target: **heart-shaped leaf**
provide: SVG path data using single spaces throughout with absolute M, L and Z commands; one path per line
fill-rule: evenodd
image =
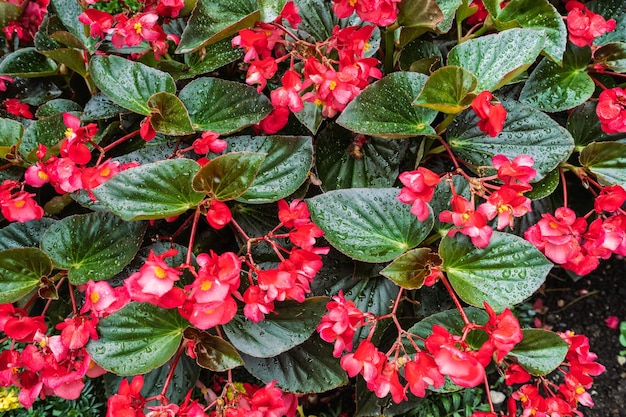
M 397 258 L 379 273 L 388 278 L 400 287 L 407 289 L 417 289 L 423 286 L 425 277 L 430 273 L 430 267 L 440 265 L 442 260 L 436 253 L 432 253 L 430 249 L 426 248 L 419 248 L 408 251 Z
M 33 47 L 25 47 L 17 50 L 11 53 L 6 55 L 0 63 L 0 74 L 15 77 L 21 77 L 25 78 L 34 77 L 44 77 L 57 74 L 58 69 L 56 63 L 40 53 Z
M 270 358 L 288 350 L 306 341 L 315 330 L 326 310 L 327 297 L 311 297 L 300 303 L 288 300 L 277 304 L 275 310 L 276 314 L 269 314 L 264 320 L 257 323 L 253 323 L 238 315 L 230 322 L 223 326 L 224 332 L 230 342 L 242 353 L 256 357 Z
M 413 103 L 413 105 L 422 106 L 446 113 L 456 114 L 469 106 L 476 95 L 473 94 L 477 86 L 477 79 L 473 74 L 459 67 L 454 67 L 448 66 L 439 69 L 432 73 L 426 82 L 423 89 L 418 97 Z
M 539 181 L 556 168 L 560 163 L 568 158 L 574 148 L 574 143 L 570 133 L 547 115 L 531 107 L 512 100 L 500 100 L 508 113 L 502 130 L 495 139 L 482 133 L 477 126 L 478 118 L 474 112 L 470 110 L 461 113 L 450 125 L 447 132 L 447 139 L 455 154 L 477 166 L 490 166 L 492 157 L 497 154 L 504 154 L 511 160 L 519 155 L 531 155 L 534 159 L 534 167 L 537 172 L 534 181 Z
M 441 242 L 438 252 L 443 260 L 443 269 L 446 273 L 451 284 L 461 299 L 470 304 L 481 308 L 485 301 L 497 311 L 521 302 L 532 295 L 542 284 L 553 265 L 539 251 L 535 246 L 520 237 L 510 234 L 494 231 L 488 247 L 482 249 L 473 246 L 467 237 L 457 234 L 454 238 L 444 237 Z
M 609 185 L 620 185 L 626 189 L 626 143 L 614 142 L 601 142 L 597 143 L 592 143 L 586 146 L 582 151 L 579 158 L 582 165 L 592 173 L 596 175 L 602 184 Z
M 224 201 L 236 199 L 240 197 L 248 190 L 255 180 L 260 167 L 266 157 L 266 153 L 246 152 L 232 152 L 213 159 L 200 170 L 193 178 L 193 185 L 194 189 L 205 193 L 220 201 Z
M 151 96 L 148 100 L 147 104 L 151 109 L 151 115 L 150 122 L 153 128 L 158 132 L 167 135 L 186 135 L 194 133 L 189 116 L 185 107 L 180 99 L 173 94 L 166 92 L 159 92 Z
M 146 303 L 138 303 L 132 302 L 120 310 L 100 320 L 98 326 L 99 339 L 90 341 L 87 346 L 87 351 L 95 362 L 107 370 L 123 376 L 143 374 L 161 366 L 171 358 L 180 345 L 184 329 L 190 324 L 179 315 L 176 309 L 165 309 Z
M 489 90 L 493 91 L 506 84 L 527 69 L 536 59 L 543 48 L 545 39 L 545 32 L 528 29 L 511 29 L 500 33 L 472 39 L 457 45 L 449 52 L 447 65 L 452 66 L 458 66 L 474 74 L 478 80 L 477 91 Z
M 228 145 L 226 152 L 248 151 L 267 154 L 261 165 L 252 184 L 237 200 L 244 202 L 257 204 L 273 202 L 291 195 L 304 183 L 308 176 L 313 159 L 313 151 L 312 138 L 307 136 L 240 136 L 228 138 Z
M 412 106 L 413 102 L 424 87 L 427 77 L 422 74 L 407 72 L 395 72 L 370 85 L 347 106 L 336 122 L 342 126 L 352 131 L 362 134 L 392 138 L 399 138 L 423 135 L 435 135 L 435 131 L 430 125 L 438 112 L 434 110 Z
M 208 130 L 222 134 L 231 133 L 257 123 L 263 119 L 273 108 L 266 96 L 258 93 L 255 88 L 244 84 L 215 78 L 203 77 L 191 82 L 181 90 L 179 97 L 189 112 L 189 116 L 195 129 L 204 131 Z
M 548 374 L 561 365 L 568 351 L 569 345 L 559 336 L 553 332 L 541 329 L 523 329 L 523 340 L 519 343 L 509 352 L 508 357 L 514 358 L 514 360 L 527 370 L 531 375 L 540 376 Z
M 52 262 L 48 256 L 42 250 L 35 248 L 14 248 L 0 251 L 0 303 L 12 303 L 19 300 L 37 287 L 42 277 L 49 275 L 52 270 Z
M 105 212 L 93 212 L 85 215 L 76 215 L 64 218 L 49 227 L 42 237 L 41 247 L 50 257 L 57 268 L 69 270 L 68 275 L 70 282 L 76 285 L 85 283 L 90 280 L 96 281 L 110 278 L 122 270 L 134 257 L 137 252 L 142 241 L 146 226 L 141 222 L 126 222 L 111 213 Z
M 192 178 L 201 167 L 194 161 L 186 159 L 170 159 L 156 162 L 129 169 L 118 174 L 92 191 L 99 202 L 127 221 L 134 220 L 157 219 L 175 216 L 197 206 L 205 196 L 192 188 Z
M 117 104 L 132 111 L 146 116 L 150 115 L 151 109 L 147 102 L 152 95 L 161 92 L 176 93 L 176 88 L 173 78 L 168 74 L 138 62 L 128 60 L 114 55 L 104 56 L 96 55 L 91 58 L 89 69 L 90 75 L 93 79 L 96 86 Z
M 419 222 L 415 216 L 410 213 L 410 206 L 397 201 L 399 190 L 394 188 L 369 189 L 364 187 L 352 189 L 331 191 L 306 200 L 313 222 L 325 232 L 325 238 L 331 245 L 352 258 L 367 262 L 387 262 L 416 246 L 428 235 L 433 225 L 432 213 L 424 222 Z

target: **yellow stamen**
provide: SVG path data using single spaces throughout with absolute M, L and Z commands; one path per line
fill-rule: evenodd
M 91 293 L 90 297 L 90 301 L 93 303 L 97 303 L 100 299 L 101 298 L 99 293 L 94 291 L 94 292 Z
M 208 291 L 212 286 L 212 282 L 208 280 L 204 280 L 206 281 L 203 281 L 200 287 L 201 290 L 204 291 Z
M 74 132 L 72 128 L 67 128 L 64 134 L 66 138 L 70 139 L 71 138 L 75 136 Z
M 110 174 L 111 173 L 110 168 L 106 167 L 100 171 L 100 176 L 104 177 L 108 177 Z
M 162 267 L 158 266 L 154 269 L 154 273 L 157 278 L 162 279 L 166 278 L 167 277 L 167 273 Z
M 135 30 L 137 34 L 141 34 L 142 30 L 142 24 L 140 22 L 136 22 L 133 27 Z
M 44 171 L 39 171 L 37 174 L 40 179 L 46 181 L 50 178 L 49 177 Z
M 20 208 L 24 207 L 26 203 L 22 200 L 19 200 L 14 202 L 14 206 L 19 209 Z
M 331 80 L 329 84 L 329 89 L 332 91 L 336 88 L 337 84 L 337 82 L 333 80 Z
M 462 215 L 462 219 L 465 221 L 469 220 L 470 216 L 471 217 L 469 213 L 463 213 Z
M 357 0 L 349 0 L 349 3 L 350 7 L 355 7 L 355 6 L 357 2 Z

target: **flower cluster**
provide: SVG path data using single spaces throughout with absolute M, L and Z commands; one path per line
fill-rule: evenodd
M 2 30 L 7 39 L 12 39 L 15 34 L 22 45 L 33 41 L 38 29 L 47 13 L 47 9 L 49 5 L 49 0 L 36 0 L 32 1 L 18 0 L 12 0 L 8 2 L 16 6 L 23 7 L 19 19 L 10 21 Z
M 34 200 L 35 194 L 23 190 L 18 181 L 12 180 L 4 180 L 0 186 L 0 207 L 2 215 L 9 221 L 13 221 L 24 222 L 35 219 L 39 219 L 43 216 L 44 212 L 43 208 Z M 18 192 L 14 190 L 19 189 Z
M 592 12 L 582 3 L 578 1 L 571 0 L 566 3 L 565 8 L 569 12 L 566 19 L 569 36 L 569 41 L 578 47 L 591 46 L 594 40 L 605 33 L 613 31 L 616 27 L 616 23 L 614 19 L 605 20 L 602 16 Z
M 626 132 L 626 93 L 621 87 L 617 87 L 610 89 L 606 89 L 601 92 L 599 96 L 596 111 L 597 116 L 601 124 L 602 131 L 608 134 L 614 134 L 624 132 Z
M 388 26 L 395 22 L 398 12 L 397 4 L 402 0 L 334 0 L 333 10 L 338 18 L 346 18 L 351 16 L 355 12 L 364 22 L 371 22 L 379 26 Z

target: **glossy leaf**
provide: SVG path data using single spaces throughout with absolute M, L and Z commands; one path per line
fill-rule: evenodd
M 488 35 L 469 40 L 454 47 L 448 55 L 448 65 L 460 67 L 474 74 L 478 80 L 477 91 L 489 90 L 493 91 L 506 84 L 527 69 L 536 60 L 544 45 L 545 33 L 529 29 L 511 29 L 497 34 Z
M 216 372 L 223 372 L 243 365 L 243 361 L 235 348 L 231 344 L 220 337 L 213 336 L 205 332 L 199 331 L 193 328 L 188 328 L 184 333 L 185 338 L 195 341 L 194 352 L 196 355 L 196 362 L 201 367 Z
M 392 138 L 399 138 L 423 135 L 435 135 L 435 131 L 430 125 L 438 112 L 434 110 L 412 106 L 413 101 L 417 98 L 425 84 L 427 77 L 423 74 L 404 72 L 395 72 L 370 85 L 365 89 L 351 102 L 337 119 L 337 123 L 350 130 L 362 134 Z
M 568 49 L 561 65 L 545 59 L 541 61 L 524 85 L 520 97 L 520 101 L 544 111 L 551 112 L 556 112 L 571 109 L 587 101 L 594 93 L 595 85 L 590 76 L 584 71 L 591 58 L 591 50 L 587 48 Z
M 437 254 L 432 253 L 430 249 L 426 248 L 418 248 L 406 252 L 397 258 L 379 273 L 388 278 L 400 287 L 407 289 L 417 289 L 423 286 L 425 277 L 430 273 L 430 266 L 435 266 L 441 264 L 441 260 Z
M 169 73 L 176 80 L 193 78 L 213 71 L 223 66 L 243 57 L 243 50 L 237 48 L 233 48 L 231 39 L 224 39 L 224 40 L 208 45 L 204 48 L 202 53 L 198 52 L 190 56 L 187 63 L 181 63 L 177 61 L 162 60 L 157 66 L 158 69 Z
M 507 99 L 500 100 L 508 113 L 502 130 L 495 139 L 482 133 L 477 126 L 478 118 L 473 111 L 469 110 L 460 114 L 449 127 L 447 133 L 447 139 L 454 153 L 460 157 L 469 161 L 476 166 L 490 166 L 492 157 L 497 154 L 504 154 L 511 160 L 521 154 L 533 156 L 535 162 L 533 166 L 538 173 L 533 181 L 539 181 L 556 168 L 560 163 L 568 158 L 574 148 L 574 143 L 570 133 L 547 115 L 529 106 Z
M 165 92 L 160 92 L 153 95 L 149 98 L 147 104 L 151 109 L 151 117 L 150 122 L 152 126 L 157 132 L 172 136 L 181 135 L 186 135 L 194 133 L 187 111 L 180 99 L 173 94 Z
M 11 20 L 18 20 L 22 11 L 21 7 L 17 5 L 6 1 L 2 1 L 4 2 L 0 2 L 0 27 L 5 28 Z
M 251 374 L 265 383 L 276 380 L 278 386 L 287 392 L 301 393 L 324 392 L 348 383 L 348 379 L 346 374 L 339 364 L 339 359 L 334 358 L 332 354 L 333 345 L 323 341 L 315 333 L 310 339 L 295 347 L 272 358 L 258 358 L 247 355 L 242 355 L 245 363 L 245 367 Z
M 452 286 L 462 300 L 471 305 L 482 307 L 485 301 L 497 311 L 521 302 L 532 295 L 542 284 L 553 265 L 530 243 L 515 235 L 494 231 L 489 246 L 483 249 L 473 246 L 468 238 L 458 233 L 454 238 L 446 237 L 442 239 L 439 249 L 439 254 L 443 260 L 443 268 Z
M 63 139 L 67 127 L 64 123 L 62 114 L 55 115 L 37 120 L 30 124 L 24 132 L 20 146 L 18 151 L 25 157 L 29 155 L 32 151 L 36 150 L 39 143 L 46 145 L 49 148 L 55 145 Z M 79 113 L 69 112 L 77 117 Z
M 622 42 L 612 42 L 614 43 L 609 43 L 600 47 L 594 51 L 593 56 L 594 63 L 602 65 L 615 72 L 622 73 L 626 72 L 626 43 Z
M 66 66 L 80 75 L 84 77 L 87 73 L 87 71 L 82 53 L 78 49 L 64 48 L 60 48 L 50 51 L 40 51 L 40 53 L 58 63 Z
M 168 74 L 150 67 L 139 62 L 131 61 L 114 55 L 106 56 L 94 55 L 91 59 L 89 69 L 90 75 L 97 87 L 117 104 L 132 111 L 146 116 L 150 115 L 151 109 L 147 102 L 153 94 L 161 92 L 176 93 L 176 88 L 173 78 Z
M 626 188 L 626 143 L 612 142 L 600 142 L 598 143 L 592 143 L 586 146 L 582 151 L 580 155 L 580 161 L 583 166 L 592 173 L 596 175 L 601 183 L 605 185 L 619 185 Z
M 315 134 L 324 120 L 325 119 L 322 114 L 322 108 L 312 102 L 304 101 L 303 103 L 304 107 L 301 111 L 294 114 L 295 117 L 313 134 Z
M 198 0 L 190 18 L 184 30 L 175 53 L 182 54 L 194 51 L 204 46 L 217 42 L 235 34 L 240 30 L 251 26 L 261 18 L 255 0 L 230 0 L 226 1 Z
M 123 171 L 92 191 L 101 203 L 126 221 L 134 220 L 157 219 L 175 216 L 197 206 L 205 198 L 203 194 L 195 191 L 192 187 L 192 178 L 201 167 L 194 161 L 185 159 L 170 159 L 144 165 Z
M 3 59 L 0 63 L 0 74 L 15 77 L 31 78 L 51 76 L 56 74 L 58 70 L 56 63 L 40 53 L 33 47 L 26 47 L 15 51 L 3 57 Z
M 300 11 L 299 14 L 303 20 L 299 25 L 299 30 L 302 30 L 311 35 L 317 41 L 323 41 L 329 38 L 333 31 L 334 26 L 338 24 L 338 19 L 332 11 L 332 4 L 323 0 L 294 0 Z
M 83 6 L 79 2 L 78 0 L 50 0 L 58 17 L 73 36 L 77 38 L 90 52 L 94 52 L 95 48 L 96 40 L 88 35 L 88 31 L 85 31 L 85 25 L 78 20 L 79 15 L 84 12 Z
M 22 223 L 18 222 L 14 222 L 5 227 L 0 230 L 0 250 L 16 248 L 28 247 L 39 248 L 41 237 L 50 226 L 57 221 L 50 218 L 44 217 L 43 218 Z
M 416 344 L 423 350 L 424 344 L 423 339 L 427 338 L 432 332 L 433 325 L 439 325 L 445 327 L 452 335 L 462 336 L 465 324 L 458 310 L 454 309 L 452 310 L 446 310 L 425 318 L 408 329 L 408 332 L 418 336 L 422 339 L 415 339 Z M 464 311 L 469 320 L 483 326 L 487 322 L 489 317 L 484 310 L 471 307 L 465 307 Z M 404 344 L 410 352 L 415 351 L 408 342 Z M 468 343 L 477 340 L 475 339 L 467 339 Z M 470 345 L 473 347 L 481 347 Z
M 48 275 L 52 272 L 52 262 L 48 256 L 44 252 L 37 248 L 14 248 L 0 251 L 0 303 L 12 303 L 19 300 L 38 287 L 41 278 Z
M 23 132 L 23 127 L 21 123 L 12 119 L 0 118 L 0 158 L 5 158 L 6 155 L 12 153 L 12 147 L 18 145 L 21 140 Z
M 532 184 L 533 189 L 525 194 L 524 195 L 532 200 L 536 200 L 547 197 L 554 192 L 560 182 L 560 173 L 558 168 L 549 173 L 541 180 Z
M 513 359 L 528 371 L 531 375 L 540 376 L 548 374 L 561 365 L 568 351 L 569 345 L 559 336 L 553 332 L 541 329 L 523 329 L 523 340 L 514 347 L 507 356 Z
M 71 100 L 65 99 L 54 99 L 45 103 L 38 108 L 35 115 L 38 118 L 48 117 L 53 116 L 60 113 L 67 112 L 81 112 L 82 108 L 79 104 Z
M 129 112 L 125 108 L 118 105 L 106 95 L 102 93 L 94 94 L 85 105 L 84 111 L 80 120 L 86 121 L 90 121 L 106 119 L 116 117 L 121 113 L 125 113 Z
M 586 6 L 593 12 L 601 15 L 606 19 L 613 18 L 616 22 L 616 28 L 614 30 L 594 39 L 594 45 L 604 45 L 613 42 L 626 42 L 626 4 L 620 0 L 604 0 L 600 1 L 595 1 L 587 3 Z
M 247 152 L 232 152 L 213 159 L 200 170 L 193 178 L 193 188 L 198 191 L 201 191 L 220 201 L 226 201 L 236 199 L 240 197 L 248 190 L 255 180 L 260 167 L 267 155 L 263 153 Z
M 404 0 L 398 4 L 398 16 L 397 21 L 400 26 L 411 27 L 424 27 L 434 29 L 444 20 L 444 16 L 436 1 L 434 0 Z
M 90 341 L 87 346 L 87 350 L 95 362 L 107 370 L 123 376 L 140 374 L 148 372 L 165 364 L 173 355 L 181 343 L 183 331 L 190 324 L 181 317 L 175 309 L 165 309 L 146 303 L 139 303 L 131 302 L 122 309 L 100 320 L 98 327 L 99 339 Z
M 312 138 L 307 136 L 240 136 L 228 138 L 228 145 L 226 152 L 248 151 L 267 154 L 261 164 L 252 185 L 237 199 L 243 202 L 256 204 L 273 202 L 288 196 L 297 190 L 306 180 L 313 160 L 313 151 Z
M 412 105 L 416 105 L 447 113 L 455 114 L 463 110 L 469 106 L 476 95 L 474 92 L 477 86 L 477 79 L 473 74 L 459 67 L 454 67 L 448 66 L 439 69 L 432 73 L 426 82 L 423 89 Z
M 195 129 L 204 131 L 208 130 L 222 134 L 231 133 L 260 122 L 273 108 L 266 96 L 257 93 L 255 88 L 244 84 L 215 78 L 206 77 L 197 79 L 191 82 L 181 90 L 179 97 L 189 112 L 189 116 Z
M 419 72 L 428 75 L 436 68 L 441 65 L 442 57 L 441 51 L 436 46 L 433 42 L 417 39 L 404 47 L 400 53 L 399 64 L 401 70 Z
M 416 246 L 428 235 L 433 225 L 433 216 L 431 214 L 425 222 L 419 222 L 415 216 L 410 213 L 410 207 L 396 200 L 400 190 L 393 188 L 370 189 L 366 188 L 356 188 L 352 189 L 331 191 L 306 200 L 313 222 L 325 232 L 324 237 L 331 245 L 352 258 L 367 262 L 387 262 Z
M 439 213 L 445 210 L 452 210 L 451 204 L 452 194 L 450 183 L 447 181 L 440 181 L 435 189 L 435 193 L 430 203 L 434 213 Z M 452 182 L 456 195 L 462 196 L 468 200 L 471 198 L 470 188 L 468 182 L 461 175 L 456 175 L 452 177 Z M 434 228 L 442 237 L 446 234 L 448 230 L 452 228 L 453 224 L 441 222 L 437 216 L 435 216 Z
M 256 0 L 259 6 L 261 17 L 261 22 L 270 22 L 276 19 L 280 14 L 284 6 L 288 0 Z
M 452 27 L 456 13 L 457 9 L 463 4 L 463 0 L 436 0 L 436 2 L 443 15 L 443 21 L 437 25 L 437 30 L 440 32 L 445 33 L 449 31 Z
M 254 357 L 269 358 L 291 349 L 307 340 L 314 332 L 322 317 L 326 312 L 326 303 L 330 300 L 326 297 L 311 297 L 300 303 L 292 300 L 276 303 L 275 308 L 276 314 L 268 314 L 264 320 L 257 323 L 251 322 L 238 314 L 233 320 L 222 327 L 224 332 L 228 339 L 240 352 Z
M 367 187 L 384 188 L 393 186 L 399 173 L 399 164 L 408 146 L 407 140 L 391 140 L 375 137 L 364 137 L 345 130 L 334 123 L 318 135 L 315 142 L 316 147 L 315 154 L 317 174 L 322 183 L 321 186 L 324 191 L 346 188 L 362 188 Z M 359 146 L 360 140 L 364 140 L 363 145 Z
M 562 60 L 565 50 L 567 41 L 567 31 L 566 26 L 562 17 L 553 5 L 547 0 L 513 0 L 505 4 L 507 5 L 498 12 L 495 22 L 495 26 L 500 30 L 504 30 L 512 23 L 517 24 L 523 28 L 544 31 L 546 35 L 544 47 L 543 48 L 546 55 L 553 61 L 560 64 Z
M 577 146 L 585 146 L 592 142 L 609 141 L 614 141 L 626 138 L 626 133 L 619 133 L 610 135 L 602 131 L 600 122 L 597 116 L 596 111 L 597 102 L 589 101 L 574 109 L 568 116 L 566 127 L 573 137 Z
M 67 217 L 50 226 L 42 236 L 41 249 L 49 255 L 55 267 L 68 270 L 68 277 L 70 282 L 76 285 L 83 284 L 90 280 L 96 281 L 110 278 L 119 272 L 133 259 L 141 245 L 146 225 L 140 222 L 126 222 L 110 213 L 106 212 L 94 212 L 84 215 L 75 215 Z

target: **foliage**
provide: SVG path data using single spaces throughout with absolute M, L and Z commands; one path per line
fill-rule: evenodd
M 554 266 L 585 276 L 613 254 L 626 256 L 626 94 L 622 83 L 626 68 L 626 9 L 609 0 L 560 4 L 543 0 L 154 0 L 107 2 L 70 0 L 0 0 L 0 210 L 0 332 L 0 384 L 12 402 L 18 389 L 23 415 L 87 415 L 101 411 L 99 383 L 105 380 L 108 415 L 295 415 L 300 393 L 351 401 L 356 415 L 438 415 L 487 417 L 541 414 L 580 415 L 579 407 L 594 405 L 589 393 L 594 378 L 603 371 L 585 336 L 524 327 L 511 311 L 521 311 Z M 509 398 L 500 409 L 490 403 L 492 383 Z

